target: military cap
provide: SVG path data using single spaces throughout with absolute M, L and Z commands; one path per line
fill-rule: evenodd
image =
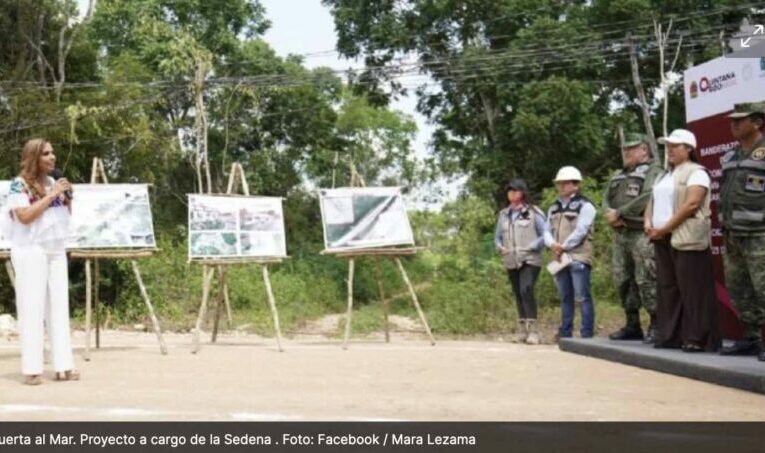
M 629 133 L 625 135 L 624 142 L 624 148 L 629 148 L 637 146 L 641 144 L 647 143 L 647 137 L 645 134 L 637 133 Z
M 765 115 L 765 102 L 754 102 L 752 103 L 743 103 L 735 104 L 733 113 L 729 114 L 727 118 L 736 119 L 745 118 L 756 114 Z

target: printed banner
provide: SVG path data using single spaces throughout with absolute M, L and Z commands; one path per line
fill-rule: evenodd
M 727 114 L 732 111 L 736 103 L 753 102 L 765 100 L 765 57 L 743 59 L 720 57 L 689 69 L 684 72 L 685 104 L 687 126 L 697 137 L 699 162 L 709 169 L 712 180 L 711 192 L 712 202 L 712 251 L 714 260 L 717 295 L 721 305 L 720 315 L 723 334 L 725 338 L 737 338 L 744 332 L 735 307 L 735 301 L 731 301 L 725 286 L 722 256 L 725 252 L 723 242 L 723 235 L 718 221 L 717 208 L 722 173 L 720 159 L 727 152 L 737 146 L 737 141 L 733 138 Z
M 688 123 L 733 110 L 734 104 L 739 103 L 765 100 L 765 57 L 757 58 L 732 58 L 720 57 L 697 66 L 691 67 L 684 72 L 685 105 L 686 119 Z

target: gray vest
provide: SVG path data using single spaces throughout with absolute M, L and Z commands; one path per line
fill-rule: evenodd
M 540 237 L 537 233 L 535 223 L 536 221 L 535 216 L 544 216 L 543 212 L 535 206 L 526 207 L 522 210 L 517 218 L 513 222 L 511 219 L 510 207 L 501 210 L 500 215 L 503 220 L 501 228 L 502 234 L 502 245 L 508 253 L 503 255 L 503 263 L 507 269 L 518 269 L 524 264 L 537 266 L 541 266 L 542 262 L 542 255 L 541 250 L 537 251 L 530 249 L 530 245 Z
M 578 194 L 576 194 L 565 207 L 557 199 L 549 210 L 549 221 L 551 225 L 553 238 L 558 242 L 562 244 L 569 235 L 575 230 L 582 207 L 584 203 L 591 202 L 586 198 Z M 594 231 L 594 222 L 583 241 L 568 252 L 573 260 L 579 261 L 588 264 L 592 264 L 592 238 Z
M 725 154 L 721 159 L 723 175 L 718 213 L 720 222 L 726 231 L 734 233 L 765 233 L 765 136 L 754 147 L 750 153 L 745 153 L 740 147 Z

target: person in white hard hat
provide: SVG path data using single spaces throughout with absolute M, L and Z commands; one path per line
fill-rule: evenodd
M 581 305 L 581 325 L 580 334 L 582 338 L 591 338 L 594 334 L 594 323 L 595 319 L 594 306 L 590 290 L 590 277 L 592 262 L 592 228 L 596 213 L 596 208 L 590 201 L 579 193 L 582 177 L 579 170 L 571 166 L 565 166 L 559 170 L 554 180 L 559 197 L 548 210 L 548 220 L 551 230 L 545 233 L 545 242 L 559 262 L 570 262 L 567 266 L 556 273 L 555 277 L 561 299 L 561 324 L 556 338 L 572 337 L 576 301 Z
M 645 211 L 644 226 L 645 232 L 654 244 L 655 250 L 657 286 L 657 333 L 655 348 L 681 348 L 686 352 L 716 351 L 721 345 L 711 250 L 710 191 L 711 181 L 707 170 L 695 161 L 694 151 L 697 145 L 695 135 L 688 130 L 676 129 L 667 137 L 660 138 L 658 142 L 666 145 L 669 167 L 657 180 L 652 190 L 652 197 Z

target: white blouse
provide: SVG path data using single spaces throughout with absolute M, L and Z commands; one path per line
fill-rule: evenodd
M 674 184 L 672 172 L 666 172 L 662 178 L 653 186 L 653 193 L 652 227 L 658 229 L 666 225 L 672 217 L 674 210 Z M 690 175 L 687 185 L 690 186 L 696 185 L 704 187 L 708 190 L 710 189 L 711 181 L 709 176 L 706 171 L 700 169 L 695 171 Z
M 30 224 L 26 225 L 20 222 L 13 213 L 16 209 L 30 207 L 34 199 L 22 178 L 18 177 L 12 180 L 7 201 L 0 214 L 3 219 L 0 223 L 3 235 L 11 242 L 11 249 L 33 245 L 39 245 L 48 252 L 59 253 L 65 250 L 67 240 L 69 236 L 70 213 L 68 207 L 64 204 L 62 199 L 57 199 L 45 210 L 43 214 Z M 52 190 L 55 181 L 49 177 L 45 188 L 48 193 Z

